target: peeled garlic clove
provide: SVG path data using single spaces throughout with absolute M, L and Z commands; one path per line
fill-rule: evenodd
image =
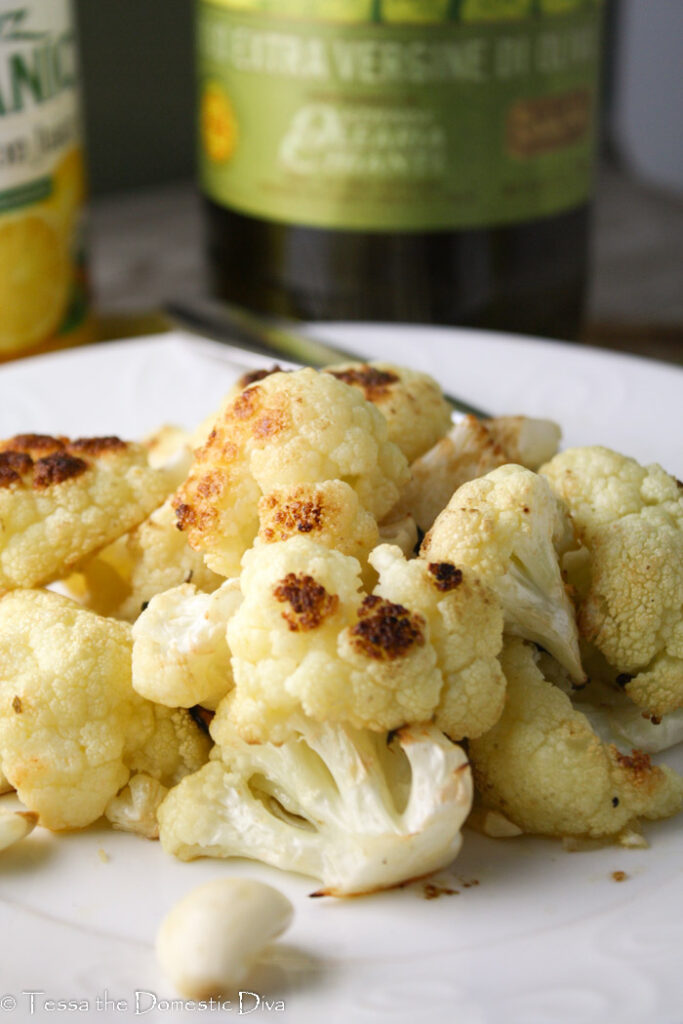
M 31 833 L 38 821 L 38 815 L 32 812 L 11 812 L 1 811 L 0 816 L 0 851 L 7 849 Z
M 292 921 L 293 908 L 289 900 L 277 890 L 267 885 L 253 880 L 237 878 L 220 878 L 193 889 L 173 907 L 164 919 L 157 935 L 156 950 L 161 967 L 181 994 L 192 999 L 202 1000 L 237 990 L 246 977 L 255 959 L 268 943 L 282 933 Z

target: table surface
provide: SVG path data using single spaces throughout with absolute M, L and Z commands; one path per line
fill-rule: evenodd
M 599 177 L 595 210 L 591 288 L 586 339 L 592 344 L 683 363 L 683 200 L 658 193 L 635 182 L 613 168 L 604 168 Z M 109 320 L 108 334 L 124 332 L 130 317 L 161 308 L 169 297 L 202 290 L 201 227 L 198 197 L 193 183 L 184 182 L 102 198 L 93 203 L 91 214 L 92 276 L 98 310 Z

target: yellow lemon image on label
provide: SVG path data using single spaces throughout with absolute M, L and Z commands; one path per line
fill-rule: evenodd
M 462 20 L 466 22 L 479 21 L 494 21 L 520 19 L 532 14 L 533 0 L 465 0 L 461 12 Z
M 67 249 L 56 226 L 44 217 L 31 214 L 26 216 L 0 221 L 0 354 L 18 348 L 30 348 L 41 343 L 58 329 L 64 317 L 69 297 L 71 272 Z
M 452 0 L 383 0 L 382 7 L 383 18 L 386 22 L 395 23 L 403 22 L 410 23 L 424 23 L 441 22 L 447 19 L 451 11 L 452 5 Z
M 228 161 L 234 153 L 238 139 L 238 130 L 236 118 L 230 101 L 225 91 L 218 83 L 211 82 L 206 85 L 202 95 L 200 114 L 200 129 L 203 148 L 209 159 L 215 163 L 223 163 Z
M 73 147 L 67 151 L 58 164 L 53 174 L 53 191 L 48 204 L 54 211 L 65 233 L 66 237 L 70 237 L 76 217 L 82 208 L 86 198 L 86 178 L 83 154 L 80 147 Z

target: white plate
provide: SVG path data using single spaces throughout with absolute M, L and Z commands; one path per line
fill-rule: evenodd
M 236 1017 L 253 1012 L 298 1023 L 413 1024 L 421 1017 L 435 1024 L 563 1024 L 670 1024 L 681 1020 L 683 931 L 680 823 L 674 821 L 648 827 L 651 849 L 632 852 L 614 848 L 569 855 L 555 842 L 527 838 L 495 842 L 468 832 L 461 857 L 441 881 L 459 893 L 427 901 L 423 885 L 352 901 L 308 900 L 316 883 L 243 862 L 175 862 L 155 844 L 100 827 L 56 838 L 41 828 L 0 862 L 0 899 L 4 938 L 0 960 L 0 1008 L 9 1020 L 54 1019 L 186 1021 L 211 1018 L 218 1011 L 164 1003 L 177 998 L 156 967 L 152 942 L 160 919 L 177 898 L 195 884 L 228 872 L 264 877 L 287 892 L 296 905 L 296 918 L 275 966 L 248 986 L 262 998 L 258 1009 L 252 996 L 225 1009 Z M 674 367 L 567 345 L 464 331 L 333 325 L 320 332 L 354 350 L 408 363 L 436 374 L 445 387 L 494 412 L 523 412 L 554 417 L 564 426 L 566 444 L 605 443 L 683 476 L 683 372 Z M 16 363 L 0 370 L 0 437 L 24 430 L 137 437 L 164 421 L 192 426 L 214 407 L 237 374 L 265 361 L 216 345 L 177 335 L 111 344 Z M 73 1000 L 74 1008 L 61 1009 L 46 1000 Z M 611 877 L 616 869 L 629 877 L 618 885 Z

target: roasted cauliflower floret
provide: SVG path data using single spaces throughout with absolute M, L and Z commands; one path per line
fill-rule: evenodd
M 278 364 L 274 364 L 269 367 L 246 372 L 240 376 L 227 393 L 221 406 L 202 421 L 191 434 L 191 445 L 195 449 L 205 445 L 224 407 L 235 398 L 244 390 L 251 385 L 257 383 L 274 374 L 288 372 L 284 370 Z
M 164 471 L 150 468 L 144 447 L 111 437 L 70 439 L 40 435 L 19 435 L 0 444 L 0 591 L 17 587 L 35 587 L 65 576 L 77 562 L 107 545 L 140 522 L 165 499 L 171 488 L 171 480 Z
M 17 590 L 0 598 L 0 663 L 2 670 L 0 709 L 0 757 L 3 771 L 25 805 L 40 815 L 40 823 L 52 829 L 80 828 L 99 818 L 108 802 L 128 780 L 127 755 L 145 746 L 154 731 L 154 710 L 132 690 L 130 670 L 130 627 L 98 616 L 51 592 Z
M 405 605 L 422 616 L 428 624 L 430 641 L 437 655 L 437 664 L 443 680 L 440 699 L 434 715 L 435 724 L 453 740 L 478 737 L 487 731 L 499 719 L 504 703 L 506 682 L 497 657 L 502 645 L 503 615 L 497 598 L 471 574 L 449 563 L 429 563 L 420 558 L 406 561 L 396 547 L 382 545 L 373 552 L 370 562 L 379 574 L 378 595 L 387 600 Z
M 356 727 L 382 731 L 435 718 L 438 726 L 456 737 L 481 733 L 501 711 L 504 683 L 496 657 L 501 645 L 502 617 L 494 596 L 475 580 L 450 566 L 431 568 L 425 563 L 407 564 L 398 548 L 380 546 L 369 559 L 381 578 L 375 593 L 363 596 L 357 560 L 299 537 L 282 543 L 254 548 L 245 556 L 241 584 L 244 601 L 227 626 L 236 690 L 228 710 L 240 733 L 249 742 L 282 741 L 291 733 L 290 717 L 301 711 L 317 721 L 348 722 Z M 220 719 L 228 712 L 223 702 L 216 713 Z
M 354 557 L 364 566 L 369 553 L 379 543 L 379 532 L 376 520 L 361 504 L 357 494 L 349 485 L 339 480 L 329 480 L 319 483 L 278 487 L 260 499 L 258 507 L 259 517 L 258 542 L 271 543 L 303 535 L 318 543 Z
M 351 362 L 328 367 L 325 371 L 347 384 L 359 390 L 367 400 L 375 405 L 387 421 L 389 439 L 399 447 L 409 462 L 413 461 L 431 448 L 451 427 L 451 410 L 437 382 L 426 374 L 406 368 L 380 362 Z
M 433 562 L 444 561 L 470 569 L 495 592 L 503 608 L 506 632 L 532 641 L 546 648 L 569 671 L 575 682 L 583 681 L 574 611 L 562 580 L 559 559 L 564 552 L 576 546 L 569 518 L 544 478 L 520 466 L 507 465 L 464 485 L 454 494 L 446 509 L 440 514 L 422 545 L 421 556 Z
M 199 705 L 213 709 L 234 685 L 226 634 L 228 621 L 240 605 L 242 598 L 238 579 L 227 581 L 211 594 L 199 592 L 192 584 L 184 584 L 154 597 L 133 627 L 133 688 L 143 696 L 160 704 L 175 708 L 188 708 Z
M 550 421 L 520 416 L 500 417 L 482 421 L 470 415 L 464 417 L 451 429 L 450 433 L 411 465 L 411 479 L 402 493 L 397 509 L 412 515 L 424 533 L 431 527 L 438 514 L 444 509 L 455 491 L 465 483 L 484 475 L 505 464 L 518 464 L 535 471 L 557 451 L 560 435 L 560 428 Z
M 352 721 L 360 727 L 370 725 L 385 731 L 409 720 L 426 720 L 436 703 L 438 684 L 433 650 L 425 643 L 422 621 L 410 616 L 405 608 L 395 612 L 378 598 L 375 610 L 369 597 L 363 602 L 359 562 L 301 537 L 284 542 L 255 548 L 244 557 L 241 584 L 244 602 L 228 626 L 228 641 L 233 658 L 236 693 L 229 710 L 243 736 L 250 741 L 283 740 L 291 732 L 290 717 L 301 710 L 316 720 Z M 374 657 L 363 648 L 363 632 L 372 628 L 373 612 L 388 619 L 384 631 L 376 634 L 388 644 L 397 642 L 391 657 Z M 403 697 L 421 688 L 425 696 L 421 702 L 416 692 L 414 714 L 398 708 L 397 673 L 414 679 Z
M 130 771 L 146 771 L 169 786 L 202 764 L 208 755 L 208 740 L 187 713 L 156 706 L 138 696 L 131 687 L 131 637 L 128 625 L 103 618 L 52 592 L 16 590 L 0 598 L 0 761 L 4 773 L 26 806 L 40 815 L 40 823 L 55 830 L 82 827 L 99 818 L 111 798 L 127 783 Z
M 179 528 L 185 531 L 192 547 L 204 553 L 208 567 L 226 576 L 237 575 L 242 554 L 250 548 L 259 530 L 258 499 L 279 487 L 338 479 L 355 489 L 362 506 L 380 520 L 396 502 L 399 490 L 409 477 L 406 461 L 398 448 L 388 440 L 386 423 L 379 411 L 357 391 L 328 374 L 306 369 L 291 373 L 276 373 L 247 388 L 223 408 L 204 447 L 200 449 L 192 472 L 173 500 Z
M 570 509 L 578 530 L 582 536 L 631 514 L 663 513 L 677 523 L 683 521 L 683 495 L 680 483 L 656 463 L 643 468 L 636 460 L 600 445 L 569 449 L 560 453 L 541 468 L 540 472 L 549 479 L 553 487 Z
M 446 866 L 454 859 L 461 845 L 460 829 L 471 805 L 472 789 L 467 757 L 433 726 L 409 726 L 392 736 L 355 730 L 347 725 L 316 724 L 299 717 L 292 739 L 279 747 L 270 743 L 251 745 L 241 741 L 227 714 L 214 728 L 216 758 L 169 793 L 158 812 L 162 847 L 185 861 L 200 856 L 253 858 L 278 867 L 314 876 L 324 884 L 319 894 L 350 895 L 390 887 Z
M 626 756 L 615 747 L 603 744 L 584 715 L 572 706 L 569 696 L 544 678 L 537 665 L 534 649 L 519 640 L 507 641 L 501 660 L 507 680 L 507 697 L 502 717 L 490 731 L 469 745 L 476 786 L 486 805 L 500 812 L 525 832 L 560 837 L 617 837 L 622 831 L 636 827 L 640 818 L 653 820 L 674 815 L 683 803 L 683 779 L 670 769 L 652 766 L 648 756 L 637 750 Z
M 580 596 L 578 619 L 581 636 L 601 653 L 609 666 L 611 681 L 624 688 L 628 696 L 642 709 L 657 719 L 683 706 L 683 486 L 657 465 L 642 467 L 635 460 L 601 447 L 571 449 L 555 457 L 542 471 L 569 508 L 588 558 L 566 557 L 565 567 Z

